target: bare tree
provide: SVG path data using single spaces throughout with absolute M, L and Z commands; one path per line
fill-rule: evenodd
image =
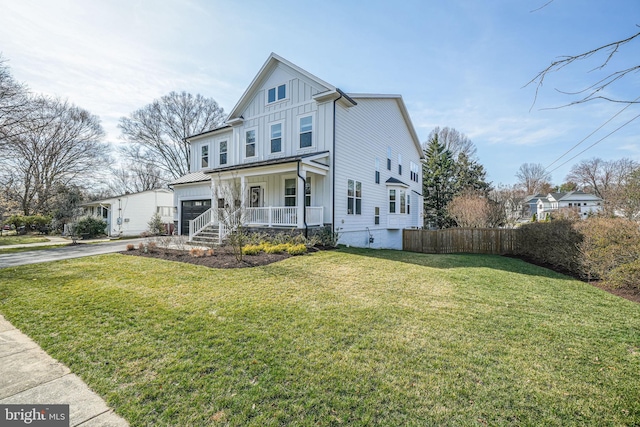
M 185 92 L 173 92 L 134 112 L 128 117 L 121 118 L 119 126 L 125 141 L 139 146 L 141 155 L 161 169 L 163 173 L 174 179 L 184 175 L 190 172 L 190 145 L 184 138 L 216 128 L 223 122 L 225 117 L 223 109 L 219 107 L 215 100 L 198 95 L 194 96 Z M 134 155 L 130 159 L 135 161 Z
M 626 158 L 609 161 L 605 161 L 599 158 L 594 158 L 582 161 L 571 168 L 565 180 L 575 182 L 584 190 L 592 192 L 607 201 L 611 195 L 611 191 L 623 185 L 634 170 L 638 168 L 638 163 L 630 159 Z
M 213 189 L 214 199 L 221 203 L 216 210 L 216 214 L 219 222 L 222 226 L 225 236 L 226 241 L 232 248 L 237 261 L 241 262 L 243 258 L 243 248 L 248 241 L 247 233 L 244 227 L 247 218 L 248 212 L 246 208 L 246 201 L 239 181 L 235 176 L 230 179 L 222 180 L 219 175 Z
M 526 86 L 535 84 L 536 88 L 533 104 L 537 101 L 539 91 L 547 77 L 551 74 L 562 70 L 576 63 L 600 56 L 600 63 L 597 67 L 589 69 L 588 72 L 599 71 L 603 70 L 611 63 L 613 58 L 627 45 L 640 39 L 640 31 L 628 37 L 607 43 L 595 48 L 577 54 L 564 56 L 554 61 L 547 67 L 538 73 Z M 576 100 L 570 102 L 564 106 L 579 104 L 599 99 L 619 103 L 632 104 L 640 102 L 640 97 L 633 99 L 629 98 L 623 99 L 612 97 L 606 94 L 611 92 L 612 86 L 626 77 L 639 71 L 640 63 L 629 66 L 624 66 L 620 69 L 614 70 L 596 77 L 594 82 L 581 89 L 572 91 L 555 89 L 562 93 L 573 96 L 577 96 Z
M 546 188 L 550 187 L 551 175 L 547 172 L 542 164 L 524 163 L 520 167 L 515 176 L 518 180 L 518 184 L 525 190 L 528 195 L 532 195 L 542 191 Z
M 496 209 L 494 205 L 489 199 L 478 194 L 466 193 L 454 197 L 447 207 L 448 213 L 455 221 L 459 227 L 472 228 L 480 228 L 495 227 L 501 220 L 501 213 Z
M 5 61 L 0 54 L 0 146 L 7 144 L 7 139 L 18 132 L 17 125 L 28 118 L 32 105 L 28 96 L 27 88 L 14 80 Z
M 610 192 L 609 196 L 608 203 L 615 212 L 615 213 L 623 216 L 628 219 L 635 220 L 640 220 L 640 167 L 629 174 L 622 185 L 617 186 Z
M 51 213 L 53 197 L 58 186 L 66 186 L 72 182 L 76 184 L 88 182 L 95 173 L 107 165 L 109 146 L 101 142 L 104 132 L 97 117 L 82 109 L 59 99 L 39 97 L 30 100 L 33 106 L 27 119 L 18 124 L 18 131 L 8 138 L 3 146 L 0 146 L 0 156 L 6 166 L 0 173 L 14 177 L 14 190 L 22 211 L 26 215 L 33 213 Z
M 129 162 L 126 165 L 111 169 L 112 177 L 109 184 L 109 189 L 115 194 L 135 193 L 165 187 L 168 182 L 163 176 L 160 169 L 150 162 Z
M 464 134 L 453 128 L 445 127 L 444 128 L 436 127 L 431 132 L 428 138 L 428 142 L 433 139 L 434 135 L 438 135 L 438 140 L 446 149 L 450 151 L 454 159 L 458 160 L 460 154 L 464 154 L 467 158 L 476 161 L 476 154 L 477 150 L 473 142 Z
M 499 185 L 490 192 L 489 198 L 495 202 L 499 206 L 503 213 L 504 224 L 511 227 L 515 226 L 519 221 L 525 218 L 530 217 L 528 204 L 525 203 L 525 199 L 528 194 L 518 185 L 514 185 L 510 186 L 506 185 Z

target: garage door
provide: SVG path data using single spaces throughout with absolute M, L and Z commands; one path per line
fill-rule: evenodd
M 211 207 L 211 199 L 207 199 L 203 200 L 199 200 L 183 201 L 181 207 L 181 235 L 189 235 L 189 221 L 194 219 L 206 211 Z

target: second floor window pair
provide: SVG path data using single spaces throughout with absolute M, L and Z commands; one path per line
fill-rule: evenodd
M 313 116 L 307 116 L 299 119 L 299 148 L 307 148 L 313 146 Z M 269 126 L 269 147 L 270 153 L 279 153 L 283 151 L 283 123 L 274 123 Z M 245 157 L 247 158 L 257 156 L 256 145 L 256 129 L 247 130 L 245 134 Z
M 286 85 L 283 84 L 268 90 L 268 103 L 279 101 L 286 98 Z

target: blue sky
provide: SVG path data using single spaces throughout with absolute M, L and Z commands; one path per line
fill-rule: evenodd
M 478 156 L 493 183 L 514 183 L 516 170 L 525 162 L 548 165 L 622 109 L 624 105 L 596 102 L 560 109 L 543 109 L 565 104 L 570 100 L 554 89 L 580 90 L 600 75 L 601 71 L 586 72 L 597 64 L 596 58 L 587 64 L 569 68 L 547 80 L 533 109 L 535 86 L 522 87 L 558 56 L 573 54 L 637 33 L 640 22 L 640 0 L 556 0 L 536 12 L 547 0 L 304 1 L 185 1 L 153 0 L 66 1 L 0 0 L 0 50 L 15 78 L 28 84 L 34 92 L 61 96 L 101 117 L 109 142 L 119 143 L 118 119 L 175 89 L 215 98 L 226 111 L 230 111 L 272 51 L 347 92 L 401 93 L 422 142 L 435 126 L 451 126 L 469 136 L 478 148 Z M 640 161 L 640 118 L 621 129 L 569 163 L 552 172 L 553 183 L 562 183 L 571 165 L 588 158 L 617 159 L 627 157 Z M 552 169 L 640 113 L 640 105 L 633 105 L 555 165 Z M 640 40 L 623 48 L 604 71 L 614 71 L 640 59 Z M 634 99 L 640 94 L 640 74 L 636 73 L 609 91 L 609 95 Z

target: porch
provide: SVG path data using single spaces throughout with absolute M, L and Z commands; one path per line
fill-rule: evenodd
M 300 228 L 324 225 L 324 207 L 320 206 L 316 207 L 308 206 L 303 207 L 291 206 L 270 207 L 241 207 L 232 212 L 224 208 L 210 208 L 195 219 L 189 221 L 189 241 L 193 241 L 193 239 L 208 230 L 207 234 L 220 245 L 226 236 L 235 228 L 240 225 L 247 227 Z

